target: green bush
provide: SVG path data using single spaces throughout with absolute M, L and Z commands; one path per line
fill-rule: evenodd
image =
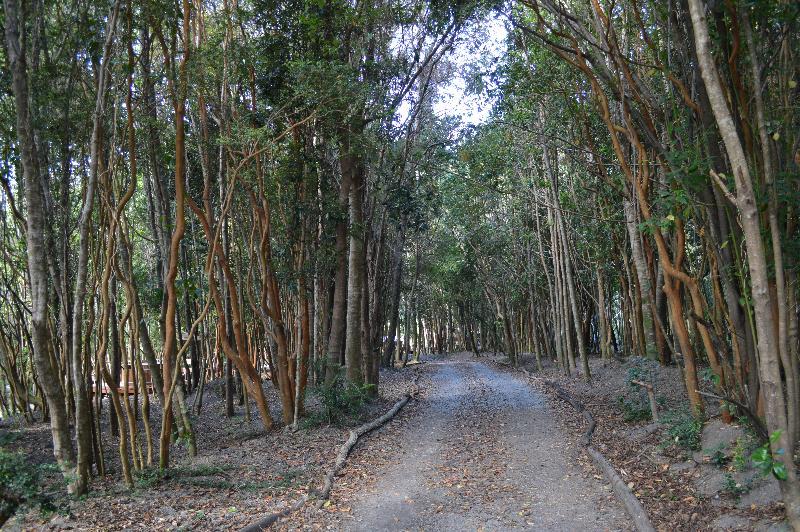
M 310 413 L 304 422 L 306 426 L 313 426 L 324 423 L 333 424 L 345 423 L 357 417 L 375 385 L 364 385 L 358 386 L 348 383 L 342 383 L 341 379 L 337 377 L 332 384 L 328 385 L 323 384 L 312 389 L 312 394 L 319 399 L 321 408 L 319 412 Z
M 631 381 L 653 382 L 653 373 L 651 368 L 647 367 L 646 362 L 637 359 L 627 371 L 627 376 L 628 388 L 616 399 L 622 411 L 623 420 L 629 423 L 650 420 L 652 415 L 646 391 Z
M 618 403 L 622 411 L 624 421 L 630 423 L 647 420 L 651 419 L 652 416 L 649 404 L 646 400 L 641 397 L 636 395 L 630 396 L 628 394 L 624 394 L 618 397 Z
M 701 442 L 702 427 L 703 427 L 702 421 L 695 418 L 687 411 L 673 411 L 663 415 L 662 422 L 668 427 L 667 432 L 669 439 L 665 444 L 674 444 L 682 448 L 690 450 L 699 450 Z
M 141 489 L 149 489 L 159 484 L 164 477 L 164 473 L 159 467 L 149 467 L 133 472 L 135 487 Z
M 734 447 L 732 459 L 734 469 L 738 471 L 742 471 L 746 469 L 750 460 L 750 454 L 756 447 L 756 440 L 748 434 L 738 438 Z
M 41 496 L 40 483 L 40 472 L 38 468 L 27 463 L 24 453 L 12 452 L 0 448 L 0 524 L 4 523 L 16 510 L 21 505 L 31 503 L 44 503 L 45 499 Z

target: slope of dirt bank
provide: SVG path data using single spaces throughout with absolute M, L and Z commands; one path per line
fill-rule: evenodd
M 632 357 L 624 361 L 591 359 L 592 382 L 588 385 L 579 374 L 566 378 L 557 366 L 545 360 L 544 372 L 537 373 L 533 355 L 526 354 L 521 357 L 521 365 L 531 373 L 534 385 L 540 378 L 556 382 L 584 404 L 592 413 L 598 424 L 592 441 L 610 461 L 644 506 L 653 524 L 660 530 L 789 530 L 782 521 L 784 514 L 776 483 L 769 478 L 761 478 L 747 461 L 746 451 L 755 445 L 744 426 L 738 425 L 723 425 L 718 418 L 719 404 L 706 402 L 709 420 L 703 427 L 690 424 L 681 369 L 677 366 L 663 367 L 654 362 Z M 571 407 L 556 399 L 557 412 L 562 425 L 576 436 L 586 430 L 584 421 Z M 629 384 L 632 378 L 654 383 L 662 423 L 651 423 L 646 396 L 637 386 Z M 696 436 L 696 443 L 692 449 L 686 439 Z M 501 363 L 503 357 L 490 357 Z

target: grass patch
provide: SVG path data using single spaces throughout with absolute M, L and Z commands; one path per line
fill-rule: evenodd
M 175 477 L 180 477 L 184 478 L 191 477 L 205 477 L 219 475 L 236 468 L 231 465 L 226 465 L 222 466 L 213 464 L 195 464 L 197 465 L 182 466 L 178 466 L 173 469 L 173 473 Z

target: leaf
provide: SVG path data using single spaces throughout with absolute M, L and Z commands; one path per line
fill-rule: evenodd
M 756 463 L 763 463 L 769 459 L 769 453 L 766 447 L 759 447 L 751 456 L 752 461 Z
M 775 462 L 772 467 L 772 472 L 775 477 L 779 480 L 783 481 L 787 480 L 788 476 L 785 464 L 781 462 Z

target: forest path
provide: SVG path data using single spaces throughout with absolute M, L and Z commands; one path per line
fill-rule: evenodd
M 465 355 L 453 355 L 425 363 L 430 385 L 413 417 L 398 437 L 399 456 L 393 458 L 389 467 L 373 472 L 377 481 L 373 488 L 354 499 L 351 518 L 339 524 L 346 530 L 368 531 L 399 530 L 498 530 L 521 529 L 550 530 L 626 530 L 632 528 L 625 512 L 605 482 L 587 474 L 577 462 L 578 448 L 560 429 L 551 413 L 547 398 L 517 376 L 491 367 Z

